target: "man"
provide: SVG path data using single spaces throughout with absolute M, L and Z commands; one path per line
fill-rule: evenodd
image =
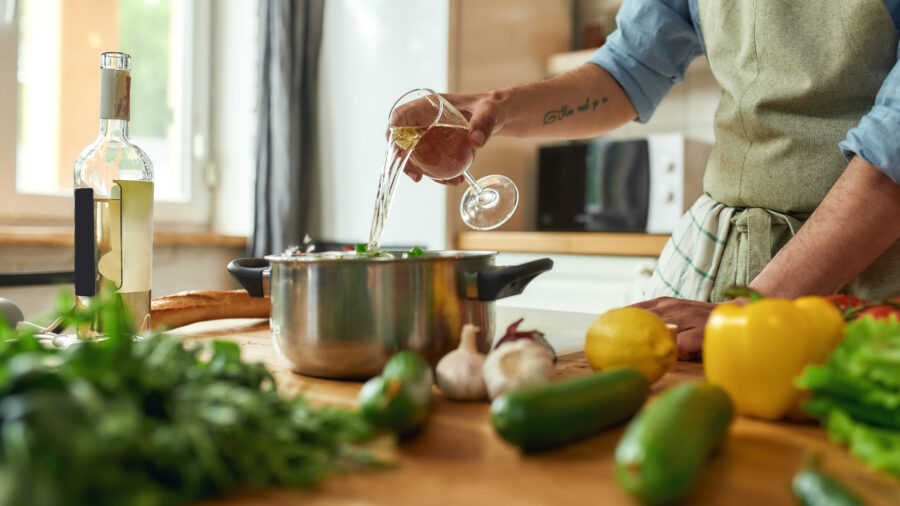
M 900 65 L 898 61 L 899 0 L 834 0 L 786 2 L 782 0 L 626 0 L 617 17 L 618 29 L 584 66 L 552 79 L 478 94 L 447 95 L 470 120 L 470 143 L 479 148 L 493 135 L 590 138 L 634 120 L 645 121 L 672 86 L 681 80 L 692 58 L 705 54 L 723 93 L 715 118 L 716 141 L 704 178 L 704 194 L 685 215 L 663 251 L 648 295 L 654 298 L 635 305 L 657 312 L 666 322 L 678 325 L 679 358 L 686 359 L 700 354 L 704 323 L 715 304 L 729 300 L 724 291 L 735 285 L 748 286 L 768 296 L 793 297 L 842 291 L 870 299 L 900 297 Z M 586 101 L 597 106 L 549 122 L 544 115 L 565 105 L 571 111 Z M 412 166 L 406 170 L 416 181 L 421 177 Z

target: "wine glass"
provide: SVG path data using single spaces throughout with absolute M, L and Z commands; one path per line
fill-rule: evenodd
M 468 142 L 468 121 L 448 100 L 430 89 L 414 89 L 399 98 L 391 109 L 389 120 L 390 135 L 395 148 L 408 153 L 407 163 L 413 163 L 422 173 L 439 182 L 449 180 L 462 175 L 469 186 L 460 201 L 460 213 L 463 221 L 470 227 L 477 230 L 490 230 L 498 227 L 507 221 L 515 211 L 518 201 L 518 190 L 512 180 L 503 175 L 488 175 L 476 181 L 468 171 L 474 158 L 475 151 Z

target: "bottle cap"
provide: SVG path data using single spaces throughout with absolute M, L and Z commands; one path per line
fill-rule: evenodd
M 109 69 L 131 71 L 131 58 L 128 54 L 120 52 L 105 52 L 101 54 L 101 69 Z
M 128 54 L 120 52 L 103 52 L 101 56 L 101 82 L 100 119 L 113 119 L 129 121 L 130 117 L 130 80 L 131 58 Z

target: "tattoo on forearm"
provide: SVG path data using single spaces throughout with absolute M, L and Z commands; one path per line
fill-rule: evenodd
M 543 118 L 543 124 L 548 125 L 557 121 L 561 121 L 570 116 L 576 112 L 595 111 L 600 104 L 608 101 L 608 97 L 603 97 L 600 99 L 591 101 L 589 97 L 585 97 L 584 103 L 577 106 L 575 110 L 570 109 L 568 104 L 564 104 L 560 109 L 551 110 L 546 113 Z

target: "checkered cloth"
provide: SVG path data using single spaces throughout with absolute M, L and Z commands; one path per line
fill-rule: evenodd
M 711 295 L 732 223 L 735 209 L 718 202 L 703 194 L 681 218 L 661 254 L 656 268 L 644 291 L 644 300 L 665 296 L 702 301 L 711 301 Z

